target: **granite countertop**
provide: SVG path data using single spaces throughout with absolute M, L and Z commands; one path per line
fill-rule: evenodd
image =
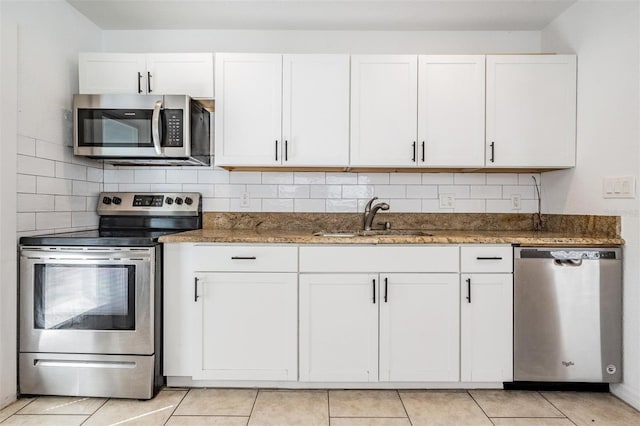
M 575 215 L 546 215 L 544 231 L 532 231 L 531 215 L 519 214 L 408 214 L 380 215 L 380 220 L 389 219 L 393 226 L 391 235 L 324 236 L 315 234 L 322 232 L 328 233 L 355 232 L 359 227 L 360 214 L 312 214 L 242 213 L 204 213 L 204 228 L 160 237 L 162 243 L 213 243 L 282 244 L 286 243 L 301 244 L 513 244 L 543 246 L 619 246 L 625 244 L 620 235 L 620 217 Z M 421 235 L 402 235 L 402 229 L 412 231 Z

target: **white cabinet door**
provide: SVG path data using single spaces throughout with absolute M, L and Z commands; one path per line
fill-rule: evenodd
M 146 61 L 148 85 L 148 94 L 163 94 L 187 95 L 197 98 L 213 98 L 214 94 L 213 81 L 213 55 L 209 53 L 190 53 L 168 54 L 146 54 Z
M 297 380 L 297 273 L 205 273 L 197 275 L 197 309 L 201 309 L 201 321 L 197 327 L 196 334 L 201 340 L 195 349 L 199 357 L 199 363 L 195 368 L 194 379 L 225 380 Z
M 351 73 L 351 166 L 376 166 L 380 167 L 405 166 L 416 166 L 417 159 L 417 55 L 353 55 Z
M 378 295 L 378 274 L 300 274 L 300 381 L 341 382 L 374 382 L 378 380 L 378 304 L 380 303 Z
M 459 327 L 458 274 L 380 274 L 380 381 L 435 381 L 440 382 L 459 381 Z
M 575 166 L 576 120 L 576 55 L 488 55 L 487 59 L 486 108 L 486 167 L 538 167 L 553 168 Z
M 215 117 L 215 144 L 216 166 L 226 166 L 277 165 L 281 163 L 281 153 L 282 75 L 282 54 L 240 54 L 222 53 L 216 54 L 215 69 L 216 112 Z
M 461 279 L 461 381 L 466 382 L 500 382 L 513 380 L 513 307 L 512 274 L 462 274 Z
M 288 166 L 348 166 L 349 159 L 349 55 L 283 55 L 283 87 L 282 164 Z
M 146 93 L 147 87 L 146 64 L 144 55 L 124 53 L 79 53 L 79 94 L 131 94 Z
M 193 349 L 199 338 L 194 332 L 194 324 L 198 324 L 201 319 L 195 309 L 194 294 L 194 278 L 191 260 L 193 258 L 192 249 L 193 245 L 180 243 L 164 243 L 163 249 L 163 376 L 180 376 L 191 377 L 194 371 L 194 356 Z
M 418 165 L 430 167 L 484 167 L 485 55 L 425 55 L 418 57 Z

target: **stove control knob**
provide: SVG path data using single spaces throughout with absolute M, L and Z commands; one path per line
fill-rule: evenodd
M 165 203 L 168 205 L 172 205 L 173 203 L 173 199 L 171 197 L 167 197 L 165 200 Z
M 111 199 L 108 197 L 103 197 L 102 202 L 107 205 L 111 204 Z
M 112 199 L 113 204 L 117 205 L 121 204 L 121 200 L 122 201 L 120 197 L 114 196 Z
M 184 200 L 184 201 L 186 205 L 190 205 L 194 202 L 193 201 L 190 197 L 186 197 Z
M 183 203 L 183 199 L 179 197 L 176 197 L 175 199 L 175 203 L 178 205 L 182 205 Z

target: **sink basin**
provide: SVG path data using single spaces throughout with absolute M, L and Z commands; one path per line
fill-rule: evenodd
M 392 237 L 395 236 L 432 236 L 433 234 L 420 230 L 411 230 L 393 229 L 391 230 L 362 230 L 354 232 L 316 232 L 312 235 L 317 236 L 326 237 L 349 238 L 360 236 Z

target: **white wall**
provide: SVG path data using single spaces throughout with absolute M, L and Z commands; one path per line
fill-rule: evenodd
M 389 54 L 445 54 L 500 53 L 517 52 L 522 53 L 539 52 L 540 44 L 540 33 L 536 31 L 308 31 L 292 30 L 288 31 L 210 30 L 185 31 L 177 30 L 156 30 L 152 31 L 104 31 L 104 51 L 121 52 L 242 52 L 265 53 L 336 53 Z
M 0 3 L 0 140 L 2 144 L 2 156 L 0 156 L 0 222 L 0 291 L 0 409 L 15 399 L 17 389 L 16 376 L 17 282 L 15 237 L 16 213 L 14 198 L 16 177 L 15 158 L 15 143 L 17 131 L 17 26 L 8 20 L 4 9 Z
M 220 169 L 115 169 L 107 167 L 104 176 L 105 190 L 122 191 L 197 191 L 204 194 L 204 211 L 359 212 L 367 199 L 375 195 L 390 202 L 393 212 L 533 212 L 537 207 L 534 197 L 533 182 L 529 174 L 454 174 L 352 173 L 230 172 Z M 391 53 L 398 54 L 539 52 L 540 34 L 534 31 L 513 32 L 505 31 L 408 31 L 261 31 L 204 30 L 200 31 L 104 31 L 104 47 L 106 51 L 123 52 L 229 51 L 244 52 L 306 53 Z M 443 193 L 456 194 L 456 204 L 453 210 L 439 209 L 438 196 Z M 521 210 L 512 210 L 510 198 L 512 194 L 520 194 L 523 201 Z M 241 207 L 239 202 L 242 192 L 249 192 L 251 200 L 248 207 Z
M 0 3 L 2 30 L 2 47 L 0 84 L 2 88 L 1 104 L 2 122 L 0 167 L 2 198 L 0 209 L 0 252 L 2 263 L 0 290 L 0 408 L 13 400 L 16 393 L 16 313 L 17 301 L 16 264 L 16 228 L 31 233 L 94 225 L 96 221 L 94 201 L 102 181 L 102 170 L 100 164 L 74 159 L 71 152 L 71 124 L 70 115 L 72 95 L 77 89 L 77 52 L 100 49 L 102 32 L 63 0 L 35 1 L 2 1 Z
M 96 197 L 101 188 L 102 176 L 102 165 L 96 162 L 74 157 L 72 151 L 72 94 L 77 92 L 77 52 L 97 49 L 101 44 L 101 31 L 91 22 L 64 1 L 55 0 L 39 2 L 11 2 L 19 28 L 18 67 L 18 104 L 17 209 L 17 229 L 20 235 L 54 232 L 91 228 L 97 226 Z
M 544 210 L 551 213 L 574 213 L 618 215 L 622 216 L 622 235 L 627 243 L 624 250 L 624 384 L 612 388 L 614 393 L 640 409 L 640 317 L 638 313 L 640 304 L 640 226 L 638 199 L 615 200 L 602 198 L 602 179 L 606 176 L 638 176 L 640 161 L 639 137 L 640 51 L 640 16 L 639 3 L 634 1 L 590 1 L 578 1 L 547 27 L 541 34 L 542 49 L 566 53 L 576 53 L 578 57 L 577 152 L 577 165 L 575 169 L 542 174 L 545 191 L 543 198 Z

